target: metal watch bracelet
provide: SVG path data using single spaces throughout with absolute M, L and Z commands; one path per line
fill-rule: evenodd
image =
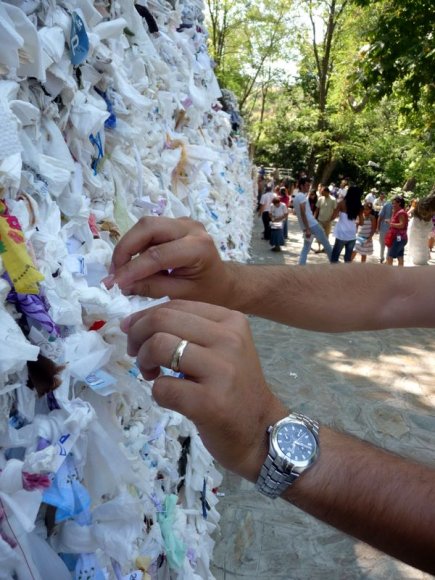
M 276 463 L 276 453 L 270 444 L 268 454 L 263 464 L 258 478 L 256 484 L 256 489 L 263 494 L 271 498 L 279 497 L 290 485 L 292 485 L 299 476 L 298 472 L 293 471 L 293 466 L 290 462 L 286 466 Z M 312 430 L 318 439 L 319 427 L 318 422 L 306 416 L 299 413 L 291 413 L 286 419 L 304 423 L 308 428 Z

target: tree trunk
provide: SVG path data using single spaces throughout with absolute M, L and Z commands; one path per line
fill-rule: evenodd
M 307 166 L 307 172 L 309 176 L 312 176 L 314 173 L 316 162 L 316 151 L 314 146 L 311 151 Z
M 337 165 L 337 160 L 335 159 L 329 159 L 323 167 L 321 173 L 319 171 L 319 175 L 320 177 L 319 182 L 326 185 L 330 180 L 331 176 Z
M 417 181 L 415 177 L 408 178 L 404 185 L 403 188 L 404 191 L 414 191 L 417 184 Z

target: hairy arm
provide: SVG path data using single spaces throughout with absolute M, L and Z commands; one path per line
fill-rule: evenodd
M 146 296 L 190 299 L 223 306 L 301 328 L 326 332 L 337 332 L 405 327 L 435 327 L 435 269 L 430 267 L 400 268 L 386 268 L 380 265 L 366 264 L 362 269 L 359 264 L 341 264 L 306 266 L 260 266 L 221 261 L 214 243 L 201 224 L 185 219 L 162 218 L 143 218 L 124 236 L 115 249 L 110 274 L 103 282 L 110 288 L 116 282 L 124 292 Z
M 262 266 L 227 263 L 227 271 L 231 272 L 231 283 L 226 302 L 231 308 L 296 327 L 324 332 L 341 332 L 363 330 L 377 330 L 389 328 L 435 327 L 435 295 L 433 288 L 435 281 L 435 270 L 429 267 L 411 268 L 386 268 L 381 265 L 367 264 L 362 269 L 359 264 L 315 265 L 309 266 Z M 290 307 L 282 308 L 287 302 Z
M 320 433 L 320 456 L 315 465 L 303 474 L 296 483 L 284 493 L 283 498 L 319 519 L 409 564 L 431 573 L 435 574 L 435 535 L 432 530 L 435 519 L 435 470 L 399 457 L 357 439 L 322 427 Z

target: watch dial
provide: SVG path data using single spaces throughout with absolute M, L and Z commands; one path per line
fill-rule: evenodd
M 290 423 L 281 426 L 277 432 L 277 443 L 282 453 L 293 462 L 304 462 L 310 459 L 316 450 L 316 442 L 314 437 L 310 430 L 306 426 L 295 423 Z

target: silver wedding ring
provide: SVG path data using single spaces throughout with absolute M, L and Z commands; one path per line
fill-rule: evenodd
M 181 359 L 186 348 L 188 344 L 187 340 L 182 339 L 179 343 L 174 352 L 170 362 L 170 369 L 177 373 L 181 373 L 180 365 Z

